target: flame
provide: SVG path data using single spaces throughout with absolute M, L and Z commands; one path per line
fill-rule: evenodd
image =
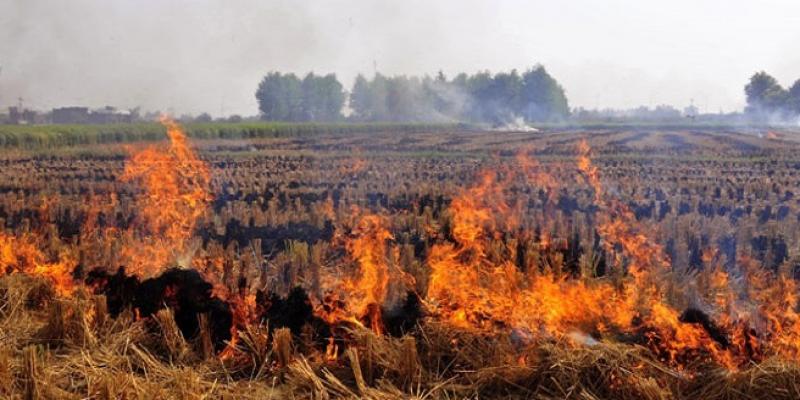
M 478 185 L 465 191 L 451 202 L 452 235 L 456 243 L 442 243 L 432 246 L 427 262 L 430 272 L 427 294 L 427 300 L 438 316 L 461 328 L 491 331 L 498 327 L 522 329 L 534 335 L 549 336 L 562 336 L 579 329 L 591 332 L 603 332 L 614 326 L 628 326 L 634 314 L 622 299 L 614 286 L 605 281 L 584 281 L 550 273 L 526 275 L 512 262 L 494 262 L 487 255 L 487 246 L 496 236 L 493 232 L 496 218 L 513 221 L 518 218 L 503 200 L 503 188 L 507 181 L 497 180 L 492 172 L 482 171 Z M 543 175 L 526 172 L 525 177 L 537 176 L 541 178 L 533 183 L 552 191 L 556 181 Z
M 355 230 L 356 238 L 347 242 L 347 250 L 357 262 L 359 271 L 354 279 L 345 280 L 344 287 L 349 296 L 348 301 L 348 306 L 356 315 L 369 316 L 371 327 L 376 333 L 380 333 L 382 328 L 380 308 L 387 296 L 389 283 L 389 271 L 386 254 L 386 241 L 394 238 L 385 226 L 387 223 L 385 219 L 376 215 L 369 215 L 362 218 Z
M 71 294 L 75 288 L 74 282 L 71 273 L 77 263 L 67 252 L 62 252 L 55 261 L 40 250 L 39 238 L 27 233 L 19 236 L 13 236 L 0 231 L 0 276 L 15 273 L 20 273 L 42 277 L 52 282 L 57 294 L 61 296 L 66 296 Z
M 160 122 L 166 127 L 170 143 L 166 152 L 153 146 L 132 155 L 127 163 L 121 181 L 138 183 L 143 190 L 134 197 L 139 212 L 136 222 L 136 229 L 125 233 L 130 242 L 122 252 L 122 258 L 132 273 L 146 277 L 154 275 L 171 265 L 177 263 L 187 266 L 194 250 L 190 243 L 197 221 L 206 211 L 211 200 L 209 167 L 190 149 L 186 136 L 178 125 L 169 118 L 163 117 Z
M 730 343 L 719 343 L 723 338 L 712 338 L 707 330 L 698 323 L 683 323 L 680 319 L 680 312 L 668 302 L 662 282 L 677 279 L 669 276 L 669 260 L 662 247 L 646 235 L 647 229 L 640 224 L 631 210 L 615 199 L 610 199 L 601 183 L 598 170 L 591 162 L 589 155 L 590 149 L 584 140 L 578 146 L 579 153 L 578 166 L 595 193 L 595 200 L 601 209 L 597 230 L 604 241 L 604 247 L 610 253 L 615 253 L 615 244 L 620 246 L 620 254 L 616 254 L 617 264 L 621 265 L 627 262 L 627 274 L 632 278 L 623 282 L 622 292 L 626 298 L 623 302 L 628 310 L 633 310 L 640 320 L 651 347 L 655 352 L 662 355 L 662 361 L 677 365 L 680 369 L 689 359 L 708 357 L 732 371 L 756 356 L 759 344 L 755 342 L 745 321 L 748 315 L 737 308 L 728 273 L 717 267 L 710 267 L 698 278 L 706 281 L 703 285 L 711 307 L 717 317 L 715 323 L 724 332 L 729 332 L 727 339 Z M 764 312 L 768 320 L 779 321 L 768 331 L 781 332 L 783 327 L 788 326 L 791 333 L 797 326 L 796 300 L 792 294 L 782 306 L 778 306 L 779 312 Z M 752 282 L 762 282 L 762 287 L 780 291 L 769 298 L 762 297 L 762 305 L 774 311 L 774 299 L 797 291 L 792 287 L 782 287 L 780 278 L 777 282 L 764 283 L 769 280 L 758 274 L 746 278 Z M 714 251 L 708 251 L 703 254 L 704 263 L 711 264 L 716 258 Z M 796 335 L 792 333 L 785 336 L 790 349 L 798 343 Z
M 339 173 L 345 175 L 356 175 L 366 170 L 368 166 L 368 164 L 366 160 L 362 158 L 355 158 L 342 164 L 339 169 Z
M 781 135 L 773 131 L 767 131 L 766 136 L 765 134 L 766 139 L 771 140 L 776 140 L 781 138 Z
M 366 170 L 368 166 L 368 162 L 362 155 L 362 150 L 357 147 L 352 150 L 350 158 L 343 160 L 339 168 L 339 173 L 343 175 L 356 175 Z
M 387 241 L 394 239 L 388 228 L 388 219 L 383 216 L 371 214 L 360 217 L 352 232 L 352 238 L 345 239 L 345 247 L 350 257 L 357 264 L 357 270 L 353 276 L 347 277 L 336 282 L 330 296 L 322 307 L 318 308 L 317 313 L 331 324 L 346 322 L 362 326 L 365 321 L 375 333 L 380 334 L 384 331 L 381 315 L 381 308 L 386 300 L 389 290 L 389 284 L 392 273 L 387 256 Z M 352 213 L 359 213 L 356 208 Z
M 649 237 L 647 227 L 638 222 L 633 212 L 605 191 L 598 168 L 591 163 L 587 142 L 580 142 L 578 168 L 594 192 L 593 198 L 599 207 L 597 215 L 597 232 L 603 240 L 603 248 L 613 257 L 621 275 L 602 278 L 560 275 L 552 269 L 525 274 L 512 262 L 491 260 L 489 248 L 496 245 L 498 217 L 507 218 L 510 209 L 505 206 L 502 196 L 504 182 L 495 178 L 495 173 L 483 171 L 476 186 L 462 192 L 451 204 L 453 243 L 443 242 L 432 246 L 427 262 L 430 272 L 426 301 L 437 316 L 457 327 L 485 332 L 513 329 L 524 331 L 535 338 L 562 337 L 588 333 L 593 340 L 640 334 L 663 361 L 679 367 L 694 359 L 707 359 L 733 370 L 763 349 L 743 321 L 747 314 L 735 310 L 728 274 L 718 269 L 710 269 L 705 277 L 709 300 L 716 308 L 726 310 L 726 314 L 710 313 L 710 317 L 725 337 L 711 337 L 713 326 L 681 321 L 681 308 L 670 303 L 663 282 L 672 279 L 669 260 L 662 247 Z M 795 311 L 797 304 L 796 289 L 792 280 L 774 278 L 758 287 L 780 291 L 769 296 L 783 301 L 760 307 L 775 340 L 771 343 L 789 354 L 796 351 L 800 320 Z M 541 248 L 546 251 L 552 241 L 544 234 Z M 716 258 L 710 252 L 705 258 L 710 261 Z

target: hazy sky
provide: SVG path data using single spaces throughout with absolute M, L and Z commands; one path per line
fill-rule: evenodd
M 571 106 L 594 108 L 668 104 L 684 107 L 692 98 L 704 111 L 737 110 L 744 106 L 743 84 L 755 70 L 766 70 L 787 86 L 800 77 L 800 0 L 701 0 L 431 1 L 301 1 L 243 0 L 239 1 L 93 0 L 0 0 L 0 106 L 12 105 L 21 95 L 27 104 L 44 110 L 58 105 L 114 106 L 197 113 L 254 115 L 258 111 L 254 93 L 259 80 L 267 71 L 337 73 L 347 89 L 357 73 L 373 74 L 374 67 L 386 74 L 433 74 L 440 69 L 449 75 L 462 71 L 522 69 L 541 62 L 565 87 Z

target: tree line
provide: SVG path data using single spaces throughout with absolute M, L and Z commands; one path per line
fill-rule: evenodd
M 760 119 L 791 119 L 800 116 L 800 78 L 788 89 L 783 88 L 775 78 L 763 71 L 754 74 L 750 79 L 749 83 L 745 87 L 745 92 L 747 100 L 747 105 L 745 112 L 750 115 Z
M 256 93 L 262 119 L 277 121 L 335 121 L 347 118 L 354 121 L 421 122 L 457 121 L 502 124 L 519 118 L 527 122 L 560 121 L 569 116 L 570 110 L 564 89 L 540 64 L 521 73 L 515 70 L 493 74 L 484 71 L 473 74 L 460 73 L 450 80 L 440 71 L 435 77 L 389 76 L 377 73 L 370 79 L 361 75 L 357 76 L 349 93 L 345 93 L 341 84 L 333 74 L 318 76 L 310 73 L 301 80 L 296 75 L 271 72 L 263 78 Z

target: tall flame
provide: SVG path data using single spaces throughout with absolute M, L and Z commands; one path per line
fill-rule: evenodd
M 133 241 L 123 251 L 123 259 L 131 272 L 144 276 L 150 276 L 175 263 L 188 267 L 193 250 L 190 243 L 198 218 L 205 213 L 212 198 L 210 191 L 210 173 L 207 165 L 190 149 L 186 136 L 178 124 L 169 118 L 163 117 L 160 122 L 166 127 L 170 143 L 166 152 L 154 147 L 150 147 L 133 155 L 126 164 L 122 181 L 138 183 L 143 190 L 134 197 L 138 213 L 136 225 L 140 230 L 127 232 Z
M 339 279 L 327 285 L 331 293 L 324 306 L 318 309 L 317 313 L 330 323 L 348 322 L 360 325 L 367 323 L 372 330 L 379 334 L 383 332 L 381 309 L 386 301 L 389 292 L 390 280 L 394 276 L 400 276 L 402 272 L 390 268 L 387 241 L 394 239 L 388 228 L 388 221 L 386 217 L 372 214 L 359 217 L 351 233 L 352 237 L 346 238 L 345 247 L 351 259 L 356 263 L 357 269 L 351 276 Z M 353 213 L 357 214 L 358 210 L 354 208 Z

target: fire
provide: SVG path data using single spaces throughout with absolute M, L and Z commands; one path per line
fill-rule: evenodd
M 382 324 L 380 308 L 387 296 L 389 283 L 389 271 L 386 254 L 386 241 L 393 238 L 391 234 L 386 228 L 386 220 L 376 215 L 369 215 L 362 218 L 355 230 L 356 238 L 346 243 L 348 251 L 358 263 L 358 275 L 353 279 L 345 280 L 344 285 L 345 290 L 348 294 L 348 306 L 356 315 L 369 316 L 371 328 L 380 334 Z
M 703 329 L 695 325 L 684 324 L 679 320 L 680 312 L 664 302 L 664 295 L 659 284 L 660 279 L 669 268 L 669 260 L 662 247 L 656 243 L 645 234 L 646 229 L 640 225 L 632 211 L 623 204 L 607 195 L 601 182 L 598 169 L 592 164 L 589 154 L 591 150 L 585 140 L 579 143 L 578 169 L 582 172 L 589 185 L 593 188 L 595 201 L 600 207 L 597 230 L 604 243 L 604 248 L 611 254 L 615 254 L 616 265 L 627 265 L 626 273 L 633 279 L 624 280 L 621 292 L 625 309 L 625 320 L 632 321 L 631 317 L 637 316 L 644 320 L 643 324 L 654 330 L 646 333 L 654 345 L 667 354 L 667 361 L 675 361 L 677 356 L 688 349 L 706 348 L 720 361 L 727 361 L 720 354 L 719 348 Z M 617 244 L 622 251 L 617 252 Z
M 0 276 L 13 273 L 22 273 L 34 276 L 40 276 L 52 282 L 57 294 L 63 296 L 70 295 L 75 287 L 71 273 L 77 263 L 67 252 L 63 252 L 54 260 L 46 255 L 40 248 L 39 240 L 33 234 L 25 234 L 18 236 L 13 236 L 0 231 Z
M 762 351 L 756 334 L 744 321 L 750 317 L 736 307 L 729 277 L 721 269 L 710 269 L 699 278 L 715 311 L 710 313 L 678 307 L 671 303 L 664 283 L 678 278 L 672 276 L 669 258 L 661 246 L 648 237 L 648 229 L 640 223 L 630 209 L 606 193 L 598 169 L 591 162 L 588 145 L 583 141 L 579 147 L 578 169 L 594 191 L 594 200 L 599 207 L 596 217 L 596 229 L 606 252 L 613 257 L 618 273 L 606 277 L 570 276 L 547 270 L 523 273 L 513 262 L 492 260 L 487 249 L 496 241 L 498 220 L 508 217 L 509 210 L 502 197 L 504 183 L 492 172 L 483 172 L 475 186 L 462 192 L 451 204 L 453 243 L 443 242 L 432 246 L 427 262 L 430 270 L 426 302 L 437 316 L 460 328 L 488 332 L 511 329 L 524 331 L 533 338 L 562 337 L 587 333 L 596 339 L 641 335 L 645 341 L 665 362 L 679 366 L 694 359 L 708 359 L 733 370 Z M 767 330 L 774 338 L 771 344 L 785 354 L 797 351 L 800 322 L 796 312 L 797 298 L 793 280 L 771 276 L 768 281 L 757 286 L 763 290 L 772 289 L 771 296 L 758 298 L 763 302 L 758 308 L 769 326 Z M 710 252 L 704 258 L 709 262 L 715 258 Z
M 136 223 L 137 229 L 124 233 L 130 242 L 123 250 L 122 258 L 130 271 L 141 276 L 150 276 L 175 263 L 185 266 L 189 265 L 193 251 L 191 241 L 197 221 L 206 211 L 211 200 L 209 167 L 190 149 L 186 136 L 178 125 L 167 117 L 160 119 L 166 128 L 170 143 L 166 152 L 153 146 L 133 155 L 127 163 L 121 181 L 140 184 L 142 191 L 135 196 L 136 206 L 139 212 Z
M 388 220 L 383 216 L 371 214 L 360 217 L 352 232 L 352 238 L 346 238 L 345 247 L 350 257 L 357 264 L 357 270 L 353 275 L 330 284 L 332 292 L 323 307 L 319 307 L 317 313 L 332 325 L 343 321 L 361 326 L 363 321 L 376 333 L 380 334 L 384 331 L 381 313 L 381 308 L 387 299 L 390 281 L 393 271 L 390 267 L 386 242 L 394 238 L 388 229 Z M 353 213 L 359 213 L 356 208 Z
M 478 185 L 465 191 L 452 201 L 452 233 L 456 243 L 441 243 L 432 247 L 427 263 L 431 270 L 426 298 L 440 317 L 461 328 L 491 331 L 499 327 L 521 329 L 535 336 L 563 336 L 579 328 L 588 332 L 601 332 L 618 325 L 628 325 L 633 315 L 612 285 L 603 281 L 585 281 L 557 275 L 553 272 L 525 274 L 511 262 L 494 262 L 487 257 L 487 243 L 497 236 L 492 233 L 497 219 L 514 221 L 517 217 L 503 199 L 504 181 L 496 179 L 494 173 L 483 171 Z M 552 191 L 555 182 L 550 179 L 545 178 L 533 183 Z M 608 318 L 622 313 L 626 317 Z M 526 172 L 526 177 L 537 176 Z
M 800 356 L 800 315 L 798 311 L 798 287 L 794 280 L 784 274 L 767 271 L 753 265 L 746 257 L 739 263 L 744 272 L 738 283 L 729 276 L 730 272 L 713 263 L 716 258 L 715 251 L 706 251 L 702 258 L 708 267 L 691 282 L 702 285 L 705 301 L 710 312 L 694 311 L 683 315 L 668 302 L 664 287 L 658 283 L 677 279 L 669 276 L 669 260 L 661 247 L 645 235 L 646 231 L 628 208 L 607 196 L 600 181 L 598 171 L 589 158 L 589 148 L 584 141 L 579 146 L 579 168 L 595 191 L 595 199 L 601 207 L 597 231 L 605 241 L 605 248 L 613 254 L 616 242 L 622 249 L 616 260 L 619 265 L 626 261 L 631 279 L 624 282 L 623 292 L 628 298 L 623 304 L 634 306 L 651 346 L 667 363 L 677 363 L 679 367 L 693 357 L 701 357 L 705 354 L 719 364 L 729 369 L 735 369 L 751 360 L 763 358 L 765 354 L 779 354 L 791 357 Z M 744 289 L 737 288 L 743 284 Z
M 767 271 L 745 256 L 738 257 L 736 268 L 724 268 L 715 249 L 707 249 L 702 255 L 704 270 L 682 277 L 671 269 L 672 262 L 649 228 L 605 186 L 600 170 L 592 161 L 592 150 L 585 140 L 577 145 L 578 180 L 591 187 L 595 212 L 590 216 L 603 256 L 611 260 L 612 271 L 602 276 L 581 272 L 567 272 L 556 267 L 568 242 L 545 231 L 534 234 L 525 230 L 526 205 L 511 201 L 518 184 L 545 190 L 549 202 L 560 183 L 535 161 L 521 154 L 511 164 L 479 171 L 475 184 L 456 193 L 446 213 L 448 230 L 443 236 L 436 226 L 421 227 L 434 241 L 423 264 L 429 271 L 423 302 L 431 317 L 461 329 L 483 334 L 516 333 L 526 341 L 561 340 L 578 345 L 625 339 L 650 348 L 664 362 L 680 370 L 696 361 L 713 362 L 731 370 L 775 355 L 791 358 L 800 357 L 800 288 L 789 270 Z M 224 360 L 236 355 L 239 330 L 258 320 L 256 299 L 245 282 L 233 289 L 225 253 L 206 250 L 203 257 L 194 257 L 193 238 L 198 220 L 204 216 L 212 199 L 209 167 L 190 148 L 186 136 L 174 121 L 163 119 L 170 142 L 167 148 L 150 147 L 130 156 L 121 179 L 139 190 L 132 196 L 138 213 L 130 229 L 97 226 L 100 214 L 111 214 L 120 203 L 115 194 L 104 206 L 89 205 L 79 245 L 52 244 L 53 236 L 40 232 L 0 233 L 0 275 L 19 273 L 40 276 L 51 281 L 58 295 L 67 297 L 76 289 L 72 274 L 79 262 L 74 250 L 93 250 L 101 238 L 122 243 L 117 260 L 133 274 L 149 278 L 176 264 L 196 268 L 213 287 L 213 295 L 226 302 L 232 314 L 231 341 L 221 355 Z M 414 287 L 415 282 L 399 268 L 399 246 L 393 246 L 392 221 L 388 216 L 352 210 L 353 219 L 344 225 L 353 229 L 337 231 L 334 241 L 346 250 L 345 265 L 321 284 L 328 297 L 316 300 L 315 314 L 331 325 L 344 324 L 366 327 L 381 335 L 384 331 L 382 311 L 392 299 L 393 289 Z M 517 261 L 520 243 L 531 244 L 540 264 L 531 267 Z M 45 198 L 38 211 L 46 219 L 58 205 L 57 199 Z M 340 344 L 330 337 L 324 354 L 327 360 L 336 361 Z M 332 219 L 337 214 L 330 196 L 321 207 L 325 216 Z M 178 291 L 168 286 L 169 297 Z

